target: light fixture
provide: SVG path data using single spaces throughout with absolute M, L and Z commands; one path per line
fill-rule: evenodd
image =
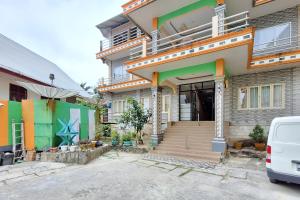
M 0 108 L 4 106 L 4 104 L 0 103 Z

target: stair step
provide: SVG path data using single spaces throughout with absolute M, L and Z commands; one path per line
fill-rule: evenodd
M 186 158 L 190 158 L 198 160 L 202 160 L 213 161 L 219 162 L 220 160 L 220 156 L 219 154 L 213 155 L 208 155 L 203 153 L 203 154 L 184 153 L 180 152 L 174 152 L 159 150 L 155 150 L 154 153 L 162 154 L 166 155 L 177 156 Z

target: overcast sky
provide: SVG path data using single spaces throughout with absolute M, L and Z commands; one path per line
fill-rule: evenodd
M 103 76 L 107 78 L 107 66 L 103 64 L 101 60 L 96 60 L 96 54 L 99 50 L 99 42 L 102 37 L 101 32 L 94 26 L 122 12 L 121 5 L 129 0 L 0 0 L 0 33 L 17 42 L 56 64 L 60 67 L 72 78 L 79 83 L 86 82 L 90 85 L 94 86 L 99 78 Z

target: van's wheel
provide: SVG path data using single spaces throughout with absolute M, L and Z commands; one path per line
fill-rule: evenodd
M 269 178 L 269 181 L 274 184 L 277 184 L 279 182 L 275 179 Z

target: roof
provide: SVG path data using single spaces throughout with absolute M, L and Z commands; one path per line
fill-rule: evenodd
M 89 97 L 90 95 L 80 87 L 80 85 L 73 80 L 62 70 L 55 64 L 26 48 L 1 34 L 0 35 L 0 68 L 10 71 L 21 76 L 24 76 L 29 78 L 46 84 L 51 85 L 51 80 L 48 78 L 51 73 L 55 75 L 55 79 L 53 85 L 56 87 L 74 91 L 78 91 L 80 96 L 85 97 Z
M 108 38 L 111 32 L 111 30 L 119 26 L 128 22 L 129 22 L 128 18 L 127 18 L 122 14 L 120 14 L 116 16 L 97 25 L 96 26 L 101 32 L 104 37 L 107 38 Z

